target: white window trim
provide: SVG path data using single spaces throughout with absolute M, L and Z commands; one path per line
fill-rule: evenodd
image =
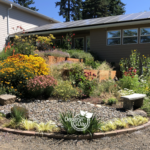
M 86 53 L 87 51 L 87 38 L 90 38 L 90 36 L 86 36 Z
M 150 42 L 145 43 L 141 43 L 141 36 L 150 36 L 150 34 L 148 35 L 141 35 L 141 29 L 144 28 L 150 28 L 150 27 L 141 27 L 140 30 L 139 43 L 142 44 L 149 44 Z
M 108 46 L 112 46 L 121 45 L 121 30 L 110 30 L 106 32 L 106 44 Z M 114 38 L 110 37 L 112 38 L 108 38 L 108 32 L 112 32 L 110 31 L 120 31 L 120 37 L 112 37 Z M 108 41 L 107 40 L 110 39 L 115 39 L 116 38 L 120 38 L 120 44 L 108 45 Z
M 75 48 L 75 39 L 78 39 L 83 38 L 83 51 L 84 49 L 84 37 L 76 37 L 78 38 L 74 38 L 74 50 Z
M 138 28 L 131 28 L 129 29 L 123 29 L 122 32 L 122 45 L 127 45 L 138 44 Z M 137 29 L 137 36 L 126 36 L 124 37 L 124 30 L 132 30 L 133 29 Z M 129 38 L 133 37 L 137 37 L 137 43 L 130 43 L 124 44 L 123 42 L 123 38 L 127 38 L 129 37 Z

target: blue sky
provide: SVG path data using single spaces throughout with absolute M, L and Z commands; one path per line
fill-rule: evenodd
M 34 0 L 35 2 L 34 6 L 36 6 L 39 10 L 38 12 L 45 15 L 62 22 L 66 20 L 61 16 L 60 17 L 58 13 L 59 11 L 59 7 L 55 7 L 55 2 L 59 1 L 61 0 Z M 150 0 L 122 0 L 122 2 L 126 4 L 125 8 L 126 12 L 125 14 L 137 13 L 139 12 L 150 11 Z M 12 1 L 14 0 L 9 0 Z

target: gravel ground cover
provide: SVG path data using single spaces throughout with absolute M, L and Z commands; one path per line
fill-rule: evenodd
M 70 111 L 74 111 L 78 113 L 80 112 L 80 110 L 91 112 L 94 112 L 92 113 L 96 114 L 97 118 L 103 120 L 101 121 L 106 121 L 115 118 L 119 118 L 124 117 L 126 116 L 126 112 L 117 111 L 116 108 L 112 108 L 104 106 L 97 107 L 93 104 L 88 103 L 79 101 L 67 102 L 58 102 L 58 100 L 45 100 L 39 101 L 41 100 L 36 100 L 32 102 L 23 102 L 23 101 L 18 103 L 5 105 L 4 106 L 0 106 L 0 112 L 4 112 L 5 114 L 10 112 L 11 107 L 13 107 L 13 105 L 24 106 L 29 110 L 29 119 L 34 121 L 41 122 L 46 122 L 50 120 L 55 121 L 57 124 L 59 121 L 59 116 L 60 112 Z
M 131 133 L 123 134 L 115 136 L 100 138 L 101 139 L 87 140 L 72 140 L 54 139 L 50 138 L 42 137 L 29 136 L 17 135 L 10 133 L 0 132 L 0 149 L 3 150 L 149 150 L 150 148 L 150 127 L 147 127 L 149 128 L 139 131 L 138 131 Z

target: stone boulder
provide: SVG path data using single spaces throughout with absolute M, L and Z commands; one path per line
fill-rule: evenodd
M 0 95 L 0 103 L 1 105 L 5 105 L 13 103 L 16 101 L 16 96 L 14 95 L 6 94 L 2 94 L 4 95 Z
M 132 116 L 132 117 L 136 116 L 140 116 L 138 115 L 145 117 L 147 117 L 147 113 L 146 112 L 142 110 L 138 110 L 132 111 L 131 110 L 127 112 L 127 116 Z

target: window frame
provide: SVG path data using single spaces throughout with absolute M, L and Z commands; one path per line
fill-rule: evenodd
M 138 28 L 130 28 L 128 29 L 123 29 L 122 32 L 122 45 L 127 45 L 138 44 L 139 42 L 139 38 L 138 40 L 139 33 Z M 132 30 L 133 29 L 137 29 L 137 36 L 126 36 L 124 37 L 124 30 Z M 127 37 L 131 38 L 129 37 L 137 37 L 137 43 L 130 43 L 124 44 L 123 42 L 123 38 L 125 38 Z
M 108 30 L 106 33 L 106 45 L 108 46 L 112 46 L 121 45 L 121 36 L 122 32 L 121 34 L 121 29 L 119 30 Z M 120 31 L 120 37 L 118 37 L 108 38 L 108 32 L 110 32 L 111 31 Z M 116 38 L 120 38 L 120 44 L 108 45 L 108 39 L 115 39 Z
M 141 27 L 140 30 L 139 43 L 142 44 L 149 44 L 150 42 L 145 43 L 141 43 L 141 36 L 150 36 L 150 34 L 148 35 L 141 35 L 141 29 L 144 28 L 150 28 L 150 27 Z
M 85 49 L 84 42 L 84 37 L 77 37 L 75 38 L 74 39 L 74 50 L 75 48 L 75 39 L 78 39 L 83 38 L 83 49 L 85 52 L 84 47 Z
M 87 39 L 91 37 L 90 36 L 86 36 L 86 53 L 87 51 Z

